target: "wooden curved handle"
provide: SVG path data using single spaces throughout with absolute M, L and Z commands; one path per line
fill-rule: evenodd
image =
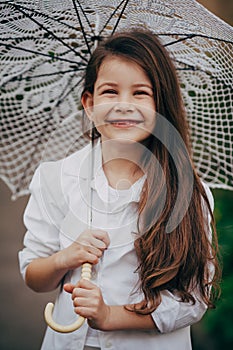
M 44 313 L 45 320 L 49 327 L 58 332 L 63 333 L 67 333 L 72 332 L 80 328 L 83 324 L 85 322 L 85 318 L 80 316 L 78 318 L 73 324 L 69 325 L 61 325 L 55 322 L 52 317 L 54 306 L 54 304 L 50 302 L 46 305 Z M 91 278 L 91 273 L 92 265 L 88 263 L 86 263 L 82 265 L 82 269 L 81 276 L 83 279 L 90 280 Z

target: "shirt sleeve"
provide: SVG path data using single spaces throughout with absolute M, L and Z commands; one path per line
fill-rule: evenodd
M 26 268 L 31 261 L 37 258 L 51 255 L 60 249 L 59 230 L 60 224 L 64 216 L 64 208 L 62 208 L 62 198 L 59 186 L 58 174 L 59 170 L 56 163 L 52 164 L 52 163 L 45 163 L 39 166 L 34 175 L 29 188 L 31 195 L 24 213 L 24 223 L 27 230 L 24 239 L 24 249 L 19 252 L 19 260 L 20 270 L 23 277 L 25 279 Z
M 207 309 L 206 304 L 196 299 L 195 304 L 184 302 L 179 301 L 179 299 L 173 294 L 167 290 L 161 292 L 162 301 L 156 310 L 152 313 L 152 317 L 160 333 L 166 333 L 171 332 L 178 329 L 189 326 L 199 321 L 202 317 Z
M 203 316 L 207 309 L 206 305 L 203 301 L 198 298 L 198 292 L 193 296 L 195 299 L 195 305 L 191 302 L 184 302 L 180 301 L 178 297 L 172 293 L 167 290 L 161 291 L 161 298 L 162 300 L 160 304 L 157 308 L 151 315 L 158 329 L 162 333 L 166 333 L 185 327 L 189 326 L 199 321 Z M 210 223 L 211 219 L 210 215 L 207 211 L 206 206 L 203 206 L 204 214 L 207 218 L 208 225 L 207 234 L 210 240 L 212 239 L 212 233 Z M 204 189 L 205 189 L 210 205 L 212 211 L 214 207 L 214 202 L 212 194 L 208 186 L 203 183 Z M 214 272 L 213 265 L 209 265 L 209 271 L 211 276 Z

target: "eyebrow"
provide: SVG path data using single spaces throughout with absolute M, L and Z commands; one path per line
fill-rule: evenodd
M 142 83 L 137 83 L 132 85 L 134 86 L 132 87 L 146 87 L 152 89 L 153 89 L 152 85 L 150 85 Z
M 107 86 L 116 87 L 118 86 L 118 84 L 113 82 L 107 82 L 109 81 L 101 83 L 98 87 L 97 85 L 97 90 L 101 89 L 103 86 Z M 140 87 L 145 87 L 150 89 L 153 90 L 153 87 L 150 85 L 142 83 L 136 83 L 131 86 L 139 88 Z
M 115 87 L 119 84 L 112 82 L 105 82 L 101 83 L 98 87 L 97 85 L 97 90 L 101 89 L 103 86 L 114 86 Z

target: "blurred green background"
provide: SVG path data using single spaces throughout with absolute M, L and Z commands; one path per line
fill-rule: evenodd
M 11 193 L 5 184 L 0 179 L 0 211 L 1 215 L 0 226 L 0 343 L 0 350 L 39 350 L 45 328 L 45 323 L 43 317 L 43 313 L 44 307 L 48 301 L 53 301 L 57 292 L 51 293 L 37 294 L 27 288 L 24 283 L 19 273 L 17 253 L 22 247 L 22 242 L 25 230 L 22 220 L 23 212 L 28 199 L 26 196 L 21 198 L 14 202 L 10 200 Z M 218 301 L 214 310 L 209 310 L 201 321 L 192 327 L 193 350 L 208 350 L 233 349 L 233 192 L 224 190 L 213 190 L 215 201 L 215 209 L 214 213 L 216 218 L 220 249 L 222 257 L 223 273 L 221 286 L 222 292 L 220 300 Z M 230 24 L 233 25 L 233 0 L 199 0 L 199 2 Z
M 215 200 L 215 208 L 214 212 L 217 226 L 217 230 L 223 270 L 221 286 L 221 296 L 216 304 L 216 308 L 208 311 L 200 322 L 192 327 L 193 350 L 206 350 L 233 349 L 233 192 L 222 190 L 214 190 L 213 193 Z
M 217 226 L 217 230 L 223 271 L 222 275 L 221 290 L 221 296 L 219 300 L 216 304 L 216 308 L 208 311 L 200 322 L 192 327 L 193 350 L 208 350 L 233 349 L 233 192 L 225 190 L 213 190 L 213 193 L 215 201 L 215 208 L 214 213 Z M 233 25 L 233 0 L 199 0 L 197 1 L 231 25 Z

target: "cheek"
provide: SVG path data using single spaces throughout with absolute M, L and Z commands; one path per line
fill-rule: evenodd
M 145 99 L 145 100 L 141 102 L 141 106 L 140 104 L 138 104 L 145 114 L 150 116 L 151 115 L 156 113 L 156 106 L 154 101 L 151 97 L 150 99 Z
M 145 128 L 149 133 L 153 133 L 155 128 L 156 122 L 156 114 L 154 111 L 152 114 L 151 112 L 149 116 L 148 114 L 148 118 L 146 119 Z
M 153 105 L 151 105 L 151 107 L 147 105 L 143 107 L 143 113 L 145 117 L 147 122 L 151 124 L 154 123 L 155 123 L 156 117 L 156 111 Z
M 100 103 L 102 104 L 98 104 L 94 105 L 93 112 L 93 120 L 94 122 L 100 124 L 98 125 L 103 125 L 105 119 L 111 111 L 113 107 L 113 104 L 109 103 Z
M 105 114 L 105 109 L 107 109 L 103 106 L 105 105 L 99 104 L 101 105 L 95 105 L 93 109 L 93 120 L 97 122 L 101 122 L 101 121 L 103 118 Z

